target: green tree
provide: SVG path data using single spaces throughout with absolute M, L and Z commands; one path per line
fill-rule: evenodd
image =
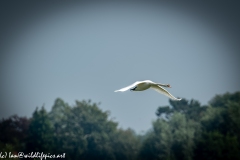
M 111 140 L 111 145 L 114 149 L 114 154 L 117 160 L 122 160 L 124 159 L 129 160 L 133 160 L 137 158 L 137 155 L 139 151 L 140 143 L 140 139 L 138 135 L 131 129 L 124 130 L 122 129 L 118 129 L 116 133 L 112 135 Z
M 229 134 L 234 135 L 239 135 L 240 125 L 239 121 L 240 113 L 240 92 L 237 92 L 233 94 L 228 93 L 221 95 L 217 95 L 212 99 L 211 99 L 209 103 L 210 105 L 207 109 L 205 115 L 201 118 L 201 122 L 203 126 L 206 131 L 214 131 L 216 130 L 225 135 Z
M 220 94 L 213 97 L 209 102 L 210 106 L 220 108 L 226 108 L 226 107 L 229 101 L 230 102 L 235 102 L 239 104 L 240 102 L 240 92 L 236 92 L 232 94 L 227 92 L 227 93 L 220 95 Z
M 176 159 L 191 160 L 193 156 L 193 150 L 195 146 L 194 139 L 200 131 L 200 124 L 192 120 L 187 120 L 186 116 L 182 114 L 178 113 L 175 113 L 171 120 L 169 121 L 171 128 L 171 129 L 173 136 L 173 143 L 172 148 L 175 158 Z
M 201 159 L 208 160 L 234 160 L 232 159 L 236 160 L 240 159 L 239 144 L 237 140 L 237 137 L 228 135 L 225 136 L 217 131 L 212 131 L 214 132 L 204 132 L 201 139 L 199 139 L 198 146 L 196 150 L 195 151 L 195 158 L 193 159 L 199 160 L 203 160 Z
M 239 121 L 240 113 L 240 91 L 232 94 L 228 93 L 221 95 L 217 95 L 209 101 L 210 106 L 207 109 L 204 115 L 201 119 L 202 128 L 204 132 L 203 132 L 202 136 L 198 139 L 196 146 L 195 155 L 196 159 L 240 159 L 239 152 L 240 154 L 240 125 Z
M 179 112 L 185 115 L 187 119 L 191 119 L 195 121 L 199 121 L 201 117 L 202 117 L 204 113 L 207 108 L 207 106 L 201 106 L 200 102 L 196 100 L 193 100 L 193 99 L 189 101 L 183 98 L 181 101 L 177 101 L 169 100 L 170 106 L 160 106 L 157 110 L 156 114 L 159 118 L 160 117 L 164 115 L 165 115 L 168 120 L 174 112 Z
M 137 155 L 139 143 L 138 137 L 131 130 L 127 130 L 117 129 L 117 123 L 109 120 L 109 111 L 102 111 L 98 106 L 98 104 L 83 100 L 84 101 L 76 101 L 76 104 L 72 107 L 65 103 L 62 99 L 58 98 L 55 102 L 52 109 L 49 114 L 49 118 L 51 119 L 51 125 L 54 129 L 54 145 L 55 143 L 54 151 L 58 153 L 66 152 L 66 158 L 69 159 L 114 159 L 133 159 Z
M 11 151 L 22 151 L 22 150 L 25 146 L 25 140 L 27 136 L 28 129 L 30 121 L 28 118 L 24 117 L 18 117 L 17 114 L 6 119 L 2 119 L 0 122 L 0 143 L 1 143 L 3 148 L 15 148 Z
M 173 113 L 173 114 L 169 120 L 159 119 L 158 119 L 154 122 L 153 123 L 153 132 L 149 136 L 143 143 L 143 145 L 140 151 L 139 157 L 141 157 L 141 159 L 152 159 L 173 160 L 177 159 L 180 160 L 191 160 L 193 156 L 194 141 L 195 135 L 198 130 L 200 130 L 200 127 L 198 123 L 191 120 L 187 120 L 186 116 L 184 114 L 180 113 Z
M 172 144 L 173 142 L 173 138 L 170 125 L 164 120 L 160 119 L 159 119 L 154 122 L 153 123 L 153 131 L 149 133 L 148 134 L 147 138 L 144 140 L 139 153 L 139 158 L 142 159 L 163 159 L 169 160 L 167 159 L 172 159 L 173 155 L 171 151 Z
M 131 129 L 126 130 L 117 128 L 119 124 L 109 119 L 109 111 L 103 111 L 99 108 L 99 104 L 84 100 L 78 101 L 72 107 L 59 98 L 56 99 L 54 105 L 49 113 L 43 108 L 35 110 L 31 119 L 23 118 L 15 116 L 0 121 L 0 147 L 3 151 L 16 153 L 18 151 L 35 152 L 33 151 L 58 154 L 66 153 L 66 159 L 85 159 L 89 160 L 93 159 L 130 160 L 140 159 L 181 160 L 204 159 L 208 160 L 219 159 L 240 159 L 240 91 L 232 94 L 228 93 L 221 95 L 217 95 L 210 100 L 208 106 L 202 106 L 198 101 L 194 100 L 169 101 L 170 105 L 159 107 L 156 113 L 158 119 L 152 122 L 152 129 L 142 136 L 138 135 Z
M 53 143 L 53 128 L 51 127 L 50 120 L 46 111 L 43 106 L 40 110 L 36 109 L 31 120 L 31 122 L 29 126 L 29 131 L 27 139 L 27 151 L 30 152 L 45 152 L 47 153 L 52 151 Z
M 240 143 L 240 103 L 234 102 L 229 102 L 227 105 L 227 113 L 231 122 L 231 130 L 230 130 L 232 134 L 233 134 L 237 135 L 239 140 L 239 145 Z

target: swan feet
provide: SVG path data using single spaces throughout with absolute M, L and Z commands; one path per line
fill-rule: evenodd
M 136 85 L 134 88 L 130 89 L 130 91 L 134 91 L 137 87 Z

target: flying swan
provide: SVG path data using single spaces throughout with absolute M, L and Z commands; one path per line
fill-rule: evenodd
M 168 84 L 162 84 L 153 82 L 149 80 L 144 80 L 146 81 L 137 81 L 131 85 L 115 91 L 116 92 L 122 92 L 126 91 L 130 89 L 130 91 L 143 91 L 148 89 L 151 88 L 160 93 L 168 97 L 173 100 L 179 101 L 182 99 L 176 98 L 172 95 L 166 90 L 163 87 L 171 88 L 172 87 Z

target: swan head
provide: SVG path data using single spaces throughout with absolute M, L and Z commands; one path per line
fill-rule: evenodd
M 156 84 L 163 87 L 171 88 L 170 84 Z

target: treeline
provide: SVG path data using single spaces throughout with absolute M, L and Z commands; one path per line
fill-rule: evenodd
M 198 101 L 194 100 L 169 101 L 170 106 L 160 106 L 156 112 L 157 120 L 153 121 L 152 128 L 144 135 L 138 135 L 131 129 L 124 130 L 118 128 L 118 124 L 109 118 L 109 113 L 100 109 L 98 104 L 87 101 L 76 101 L 75 106 L 70 106 L 61 99 L 56 100 L 50 112 L 47 112 L 43 107 L 35 110 L 31 118 L 19 117 L 16 115 L 0 121 L 0 152 L 10 152 L 15 153 L 22 152 L 26 153 L 35 152 L 40 152 L 54 154 L 66 154 L 65 159 L 81 159 L 89 160 L 93 159 L 126 160 L 203 160 L 236 160 L 240 159 L 240 91 L 232 94 L 228 93 L 221 95 L 217 95 L 210 100 L 208 105 L 202 106 Z

